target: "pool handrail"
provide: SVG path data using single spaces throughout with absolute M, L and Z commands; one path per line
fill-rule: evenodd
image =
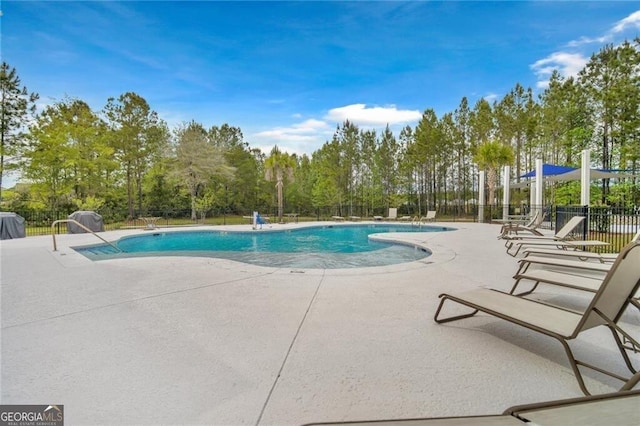
M 119 252 L 123 251 L 112 243 L 103 238 L 90 229 L 84 225 L 73 219 L 60 219 L 62 220 L 57 220 L 52 223 L 51 227 L 52 231 L 53 243 L 53 251 L 57 251 L 56 234 L 54 228 L 56 224 L 62 223 L 66 223 L 71 222 L 75 224 L 89 233 L 94 235 L 101 240 L 115 249 Z

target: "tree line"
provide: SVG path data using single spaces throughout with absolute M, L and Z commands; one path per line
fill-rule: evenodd
M 534 168 L 536 158 L 546 163 L 579 166 L 581 150 L 590 149 L 593 162 L 600 168 L 637 172 L 640 155 L 640 38 L 617 45 L 607 45 L 593 55 L 576 77 L 563 77 L 554 70 L 547 87 L 538 95 L 518 83 L 500 99 L 493 102 L 481 98 L 472 106 L 464 96 L 455 110 L 440 115 L 428 107 L 415 127 L 405 126 L 395 135 L 388 126 L 382 131 L 366 129 L 348 121 L 338 124 L 332 138 L 311 154 L 297 155 L 283 152 L 276 146 L 269 154 L 251 146 L 239 128 L 226 123 L 207 128 L 194 120 L 170 129 L 143 97 L 131 91 L 107 100 L 102 110 L 94 111 L 81 99 L 67 98 L 36 112 L 37 94 L 27 92 L 14 68 L 4 62 L 0 68 L 1 99 L 0 184 L 7 171 L 18 170 L 26 183 L 0 193 L 2 210 L 47 209 L 125 209 L 131 218 L 142 212 L 189 208 L 193 218 L 214 208 L 239 213 L 256 210 L 277 212 L 280 219 L 286 210 L 304 213 L 322 207 L 338 215 L 372 216 L 395 206 L 408 215 L 444 208 L 465 211 L 476 203 L 496 204 L 495 190 L 502 165 L 510 165 L 514 179 Z M 593 193 L 595 203 L 627 206 L 640 205 L 640 190 L 636 178 L 612 183 L 605 179 Z M 570 203 L 579 189 L 575 183 L 557 184 L 554 203 Z M 486 170 L 490 198 L 477 201 L 477 171 Z M 516 202 L 529 198 L 524 191 L 511 197 Z

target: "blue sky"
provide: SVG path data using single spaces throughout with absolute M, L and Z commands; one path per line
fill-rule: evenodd
M 565 75 L 575 75 L 601 46 L 635 38 L 640 32 L 640 2 L 595 2 L 400 2 L 366 1 L 276 2 L 138 1 L 44 2 L 3 0 L 2 4 L 1 33 L 2 60 L 15 67 L 27 88 L 40 94 L 40 107 L 69 97 L 84 100 L 96 111 L 102 110 L 108 99 L 130 91 L 142 95 L 171 127 L 192 119 L 208 127 L 227 123 L 241 128 L 248 144 L 268 152 L 274 144 L 291 153 L 311 153 L 332 137 L 337 125 L 348 119 L 365 128 L 383 128 L 388 123 L 396 133 L 405 125 L 415 126 L 424 110 L 432 107 L 438 115 L 453 111 L 465 95 L 472 106 L 481 98 L 498 100 L 518 83 L 539 93 L 553 68 Z

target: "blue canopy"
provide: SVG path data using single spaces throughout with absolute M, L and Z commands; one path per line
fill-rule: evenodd
M 577 169 L 575 167 L 561 166 L 549 164 L 543 164 L 542 170 L 543 176 L 551 176 L 563 174 Z M 534 170 L 519 177 L 523 178 L 531 178 L 536 176 L 536 171 Z

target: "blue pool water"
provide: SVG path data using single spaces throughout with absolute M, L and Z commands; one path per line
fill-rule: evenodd
M 369 239 L 369 234 L 393 232 L 438 232 L 452 230 L 437 226 L 422 226 L 383 224 L 369 224 L 367 225 L 332 225 L 285 230 L 266 230 L 246 232 L 208 231 L 157 232 L 121 238 L 115 244 L 121 252 L 106 244 L 74 248 L 80 253 L 91 259 L 96 260 L 125 257 L 171 255 L 207 256 L 234 260 L 264 266 L 311 268 L 341 268 L 379 266 L 407 262 L 421 259 L 429 255 L 429 251 L 406 245 L 377 242 Z

